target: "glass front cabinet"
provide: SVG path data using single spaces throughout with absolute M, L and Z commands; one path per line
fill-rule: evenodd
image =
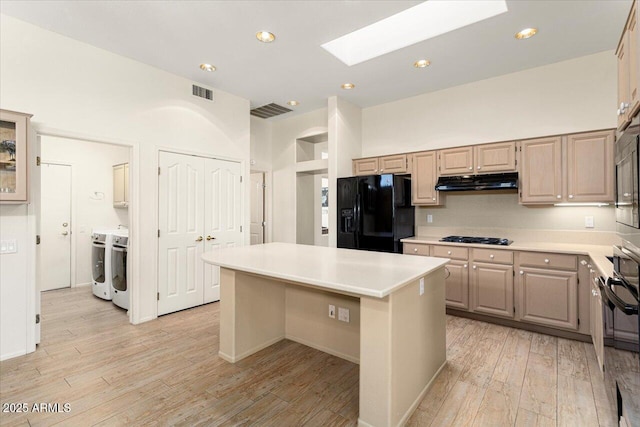
M 27 138 L 31 115 L 4 110 L 0 110 L 0 202 L 8 202 L 19 203 L 28 201 L 28 181 Z

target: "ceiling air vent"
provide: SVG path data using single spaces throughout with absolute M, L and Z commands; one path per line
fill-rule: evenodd
M 192 85 L 192 93 L 193 95 L 213 101 L 213 91 L 196 85 Z
M 290 112 L 292 110 L 274 103 L 271 103 L 260 107 L 255 108 L 250 111 L 251 115 L 265 119 L 269 118 Z

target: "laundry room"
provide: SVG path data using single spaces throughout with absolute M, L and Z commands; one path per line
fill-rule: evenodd
M 96 298 L 115 303 L 98 305 L 105 311 L 120 307 L 125 315 L 129 307 L 129 296 L 126 279 L 129 213 L 129 170 L 130 148 L 125 146 L 41 134 L 41 207 L 40 211 L 41 235 L 39 265 L 42 292 L 66 288 L 78 288 L 79 292 L 93 293 Z

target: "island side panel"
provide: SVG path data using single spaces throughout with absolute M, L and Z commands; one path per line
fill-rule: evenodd
M 221 267 L 220 276 L 221 295 L 220 304 L 220 357 L 230 362 L 234 363 L 285 338 L 285 284 L 262 276 L 255 276 Z
M 378 298 L 362 296 L 360 300 L 360 319 L 361 323 L 360 336 L 360 364 L 359 387 L 359 409 L 358 426 L 362 427 L 377 426 L 381 427 L 390 426 L 391 395 L 391 312 L 390 297 Z
M 392 326 L 391 333 L 391 361 L 392 365 L 391 382 L 391 426 L 404 425 L 425 395 L 432 382 L 446 363 L 446 324 L 445 301 L 445 270 L 443 266 L 424 277 L 424 294 L 420 295 L 419 281 L 409 284 L 391 295 Z
M 419 279 L 405 286 L 383 299 L 361 297 L 361 325 L 360 400 L 359 426 L 393 426 L 404 425 L 446 362 L 446 332 L 444 266 L 425 276 L 424 294 L 419 296 Z
M 286 338 L 358 364 L 360 356 L 360 298 L 315 289 L 298 285 L 286 285 Z M 338 308 L 347 308 L 349 312 L 349 322 L 338 321 Z M 328 314 L 329 303 L 335 306 L 335 318 L 330 318 Z

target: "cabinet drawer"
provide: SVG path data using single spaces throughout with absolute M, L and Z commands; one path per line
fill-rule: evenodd
M 577 255 L 556 254 L 550 253 L 526 252 L 521 252 L 519 256 L 519 264 L 522 266 L 529 266 L 547 268 L 573 270 L 577 270 Z
M 480 249 L 472 249 L 472 258 L 474 261 L 495 263 L 506 264 L 513 264 L 513 252 L 509 251 L 502 250 Z
M 468 260 L 468 249 L 466 248 L 450 246 L 433 246 L 431 255 L 435 257 L 440 257 L 453 259 L 464 260 Z
M 403 253 L 405 254 L 416 255 L 429 256 L 429 246 L 425 244 L 403 243 Z

